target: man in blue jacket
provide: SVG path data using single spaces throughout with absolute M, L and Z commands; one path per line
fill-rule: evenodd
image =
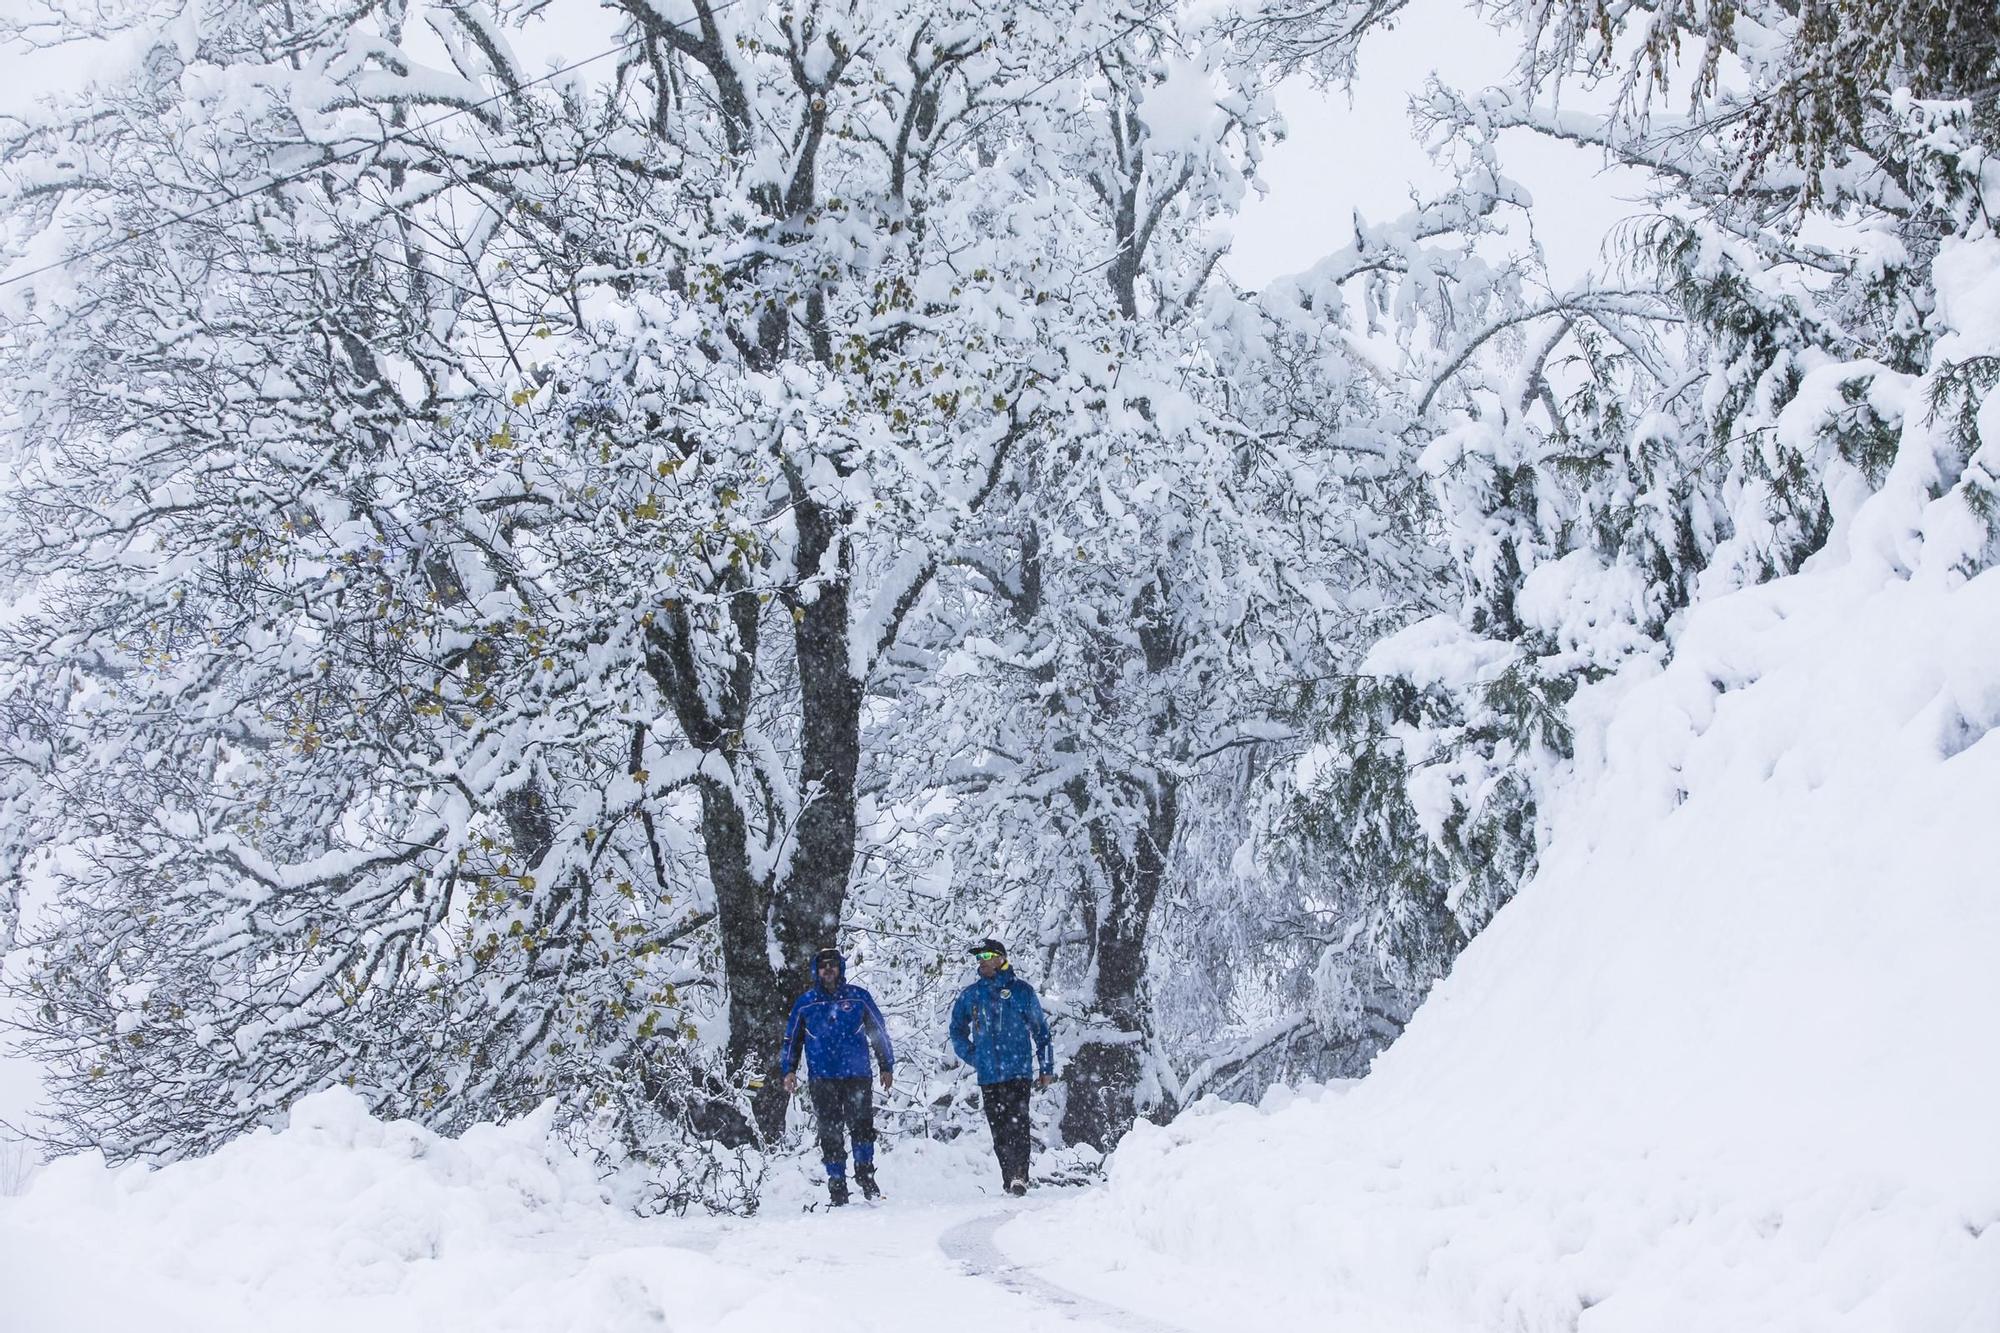
M 962 990 L 953 1007 L 949 1030 L 955 1053 L 976 1072 L 1005 1189 L 1016 1196 L 1026 1193 L 1031 1149 L 1029 1111 L 1032 1075 L 1036 1086 L 1046 1089 L 1054 1077 L 1050 1028 L 1035 990 L 1011 971 L 1003 944 L 990 938 L 971 946 L 980 977 Z
M 821 949 L 812 960 L 814 983 L 791 1007 L 779 1061 L 787 1095 L 797 1093 L 800 1052 L 810 1074 L 809 1089 L 817 1121 L 831 1204 L 837 1207 L 849 1203 L 844 1137 L 852 1140 L 856 1182 L 870 1201 L 881 1197 L 874 1169 L 875 1138 L 870 1070 L 870 1048 L 879 1066 L 882 1089 L 893 1087 L 894 1055 L 883 1017 L 868 990 L 844 982 L 844 958 L 834 948 Z

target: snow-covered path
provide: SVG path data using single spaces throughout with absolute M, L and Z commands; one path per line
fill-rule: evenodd
M 1185 1333 L 1177 1326 L 1111 1305 L 1060 1285 L 1034 1269 L 1018 1263 L 998 1244 L 995 1233 L 1017 1215 L 1011 1211 L 986 1212 L 953 1226 L 940 1237 L 939 1248 L 967 1274 L 1032 1300 L 1051 1312 L 1067 1316 L 1071 1322 L 1092 1324 L 1129 1333 Z
M 844 1326 L 898 1333 L 937 1329 L 977 1311 L 1017 1329 L 1125 1333 L 1187 1333 L 1177 1327 L 1093 1300 L 1015 1263 L 995 1237 L 1023 1209 L 982 1202 L 960 1206 L 889 1206 L 726 1224 L 670 1218 L 581 1230 L 510 1255 L 502 1265 L 461 1254 L 370 1264 L 371 1277 L 344 1291 L 320 1288 L 304 1273 L 319 1263 L 309 1242 L 260 1275 L 222 1273 L 211 1257 L 119 1244 L 111 1237 L 29 1230 L 0 1220 L 0 1289 L 9 1293 L 6 1333 L 127 1333 L 218 1333 L 367 1328 L 372 1333 L 452 1333 L 458 1329 L 587 1330 L 661 1329 L 747 1333 L 836 1317 Z
M 682 1224 L 688 1233 L 676 1243 L 705 1244 L 719 1265 L 767 1278 L 771 1288 L 758 1303 L 715 1325 L 718 1330 L 762 1329 L 765 1316 L 789 1318 L 794 1302 L 801 1317 L 835 1317 L 887 1333 L 935 1329 L 964 1320 L 971 1311 L 1018 1329 L 1056 1329 L 1111 1333 L 1183 1333 L 1187 1331 L 1106 1304 L 1056 1284 L 1012 1259 L 998 1235 L 1010 1224 L 1060 1200 L 1056 1193 L 1018 1203 L 983 1199 L 961 1204 L 888 1204 L 745 1221 Z
M 756 1219 L 639 1218 L 603 1201 L 587 1169 L 549 1146 L 532 1122 L 447 1141 L 410 1124 L 372 1121 L 355 1098 L 334 1092 L 302 1103 L 287 1133 L 255 1135 L 208 1158 L 152 1172 L 76 1159 L 53 1166 L 25 1198 L 0 1200 L 0 1277 L 5 1333 L 336 1333 L 495 1333 L 603 1333 L 667 1329 L 682 1333 L 759 1333 L 838 1320 L 843 1327 L 910 1333 L 955 1325 L 971 1314 L 1021 1330 L 1082 1330 L 1092 1333 L 1188 1333 L 1064 1288 L 1012 1258 L 1004 1231 L 1083 1192 L 1051 1189 L 1021 1202 L 986 1194 L 967 1178 L 910 1180 L 912 1200 L 800 1212 L 795 1189 Z

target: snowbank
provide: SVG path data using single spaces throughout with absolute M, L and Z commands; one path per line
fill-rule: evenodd
M 1941 530 L 1928 442 L 1909 438 L 1889 487 L 1854 515 L 1823 568 L 1709 602 L 1690 614 L 1665 668 L 1645 660 L 1576 697 L 1578 763 L 1537 877 L 1475 942 L 1369 1077 L 1346 1093 L 1234 1108 L 1132 1136 L 1114 1157 L 1110 1188 L 1038 1225 L 1002 1233 L 1011 1253 L 1076 1286 L 1193 1327 L 1229 1327 L 1250 1301 L 1270 1328 L 1459 1330 L 1992 1332 L 2000 1320 L 2000 892 L 1993 847 L 2000 773 L 2000 570 L 1967 581 L 1923 548 Z
M 503 1128 L 478 1127 L 454 1142 L 410 1123 L 375 1121 L 355 1095 L 336 1089 L 300 1101 L 285 1132 L 252 1134 L 209 1157 L 153 1171 L 135 1165 L 109 1170 L 93 1155 L 50 1164 L 24 1198 L 0 1201 L 0 1284 L 8 1333 L 108 1333 L 142 1327 L 162 1333 L 229 1333 L 234 1330 L 456 1330 L 606 1331 L 707 1325 L 756 1290 L 748 1274 L 724 1268 L 702 1254 L 664 1247 L 636 1250 L 637 1222 L 604 1200 L 594 1172 L 547 1139 L 544 1116 Z

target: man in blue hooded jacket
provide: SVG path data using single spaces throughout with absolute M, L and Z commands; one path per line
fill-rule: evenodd
M 882 1013 L 867 990 L 844 982 L 844 958 L 833 947 L 820 950 L 812 960 L 814 984 L 792 1004 L 779 1060 L 787 1095 L 797 1093 L 800 1053 L 810 1074 L 809 1090 L 815 1111 L 832 1206 L 848 1204 L 845 1138 L 852 1141 L 856 1183 L 870 1201 L 882 1196 L 874 1171 L 875 1138 L 870 1070 L 870 1048 L 880 1068 L 880 1084 L 885 1091 L 893 1086 L 894 1055 Z
M 1026 1193 L 1031 1149 L 1029 1114 L 1031 1083 L 1045 1090 L 1053 1079 L 1053 1052 L 1049 1025 L 1035 990 L 1011 971 L 1003 944 L 988 938 L 969 948 L 978 965 L 979 978 L 962 990 L 953 1007 L 949 1032 L 956 1055 L 975 1070 L 1005 1189 L 1014 1196 Z

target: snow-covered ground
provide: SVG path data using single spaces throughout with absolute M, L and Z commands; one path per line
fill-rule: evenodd
M 902 1150 L 885 1156 L 882 1170 L 898 1197 L 884 1206 L 806 1212 L 803 1180 L 781 1179 L 764 1217 L 752 1220 L 637 1218 L 605 1198 L 592 1171 L 548 1140 L 538 1119 L 447 1140 L 411 1124 L 372 1121 L 358 1097 L 336 1089 L 301 1102 L 283 1134 L 257 1133 L 205 1159 L 151 1172 L 74 1159 L 52 1166 L 25 1197 L 0 1206 L 0 1325 L 10 1333 L 321 1333 L 500 1333 L 796 1330 L 834 1319 L 839 1327 L 917 1333 L 953 1314 L 999 1320 L 1016 1329 L 1118 1327 L 1053 1311 L 1044 1298 L 1011 1290 L 980 1219 L 1038 1208 L 1044 1199 L 999 1202 L 959 1154 Z
M 2000 1009 L 2000 904 L 1990 852 L 2000 753 L 2000 577 L 1907 576 L 1879 556 L 1914 534 L 1921 501 L 1889 495 L 1864 508 L 1826 568 L 1713 602 L 1691 618 L 1669 667 L 1637 667 L 1581 696 L 1579 782 L 1540 876 L 1476 943 L 1400 1042 L 1360 1084 L 1276 1092 L 1260 1107 L 1210 1105 L 1168 1128 L 1135 1131 L 1102 1188 L 995 1200 L 979 1153 L 905 1147 L 885 1157 L 889 1206 L 803 1213 L 804 1180 L 782 1180 L 765 1217 L 747 1221 L 631 1218 L 532 1121 L 447 1142 L 409 1124 L 379 1124 L 339 1091 L 304 1102 L 289 1128 L 159 1172 L 58 1163 L 22 1199 L 0 1201 L 0 1276 L 9 1333 L 268 1329 L 779 1330 L 829 1320 L 872 1329 L 930 1329 L 970 1319 L 1022 1329 L 1524 1330 L 1989 1333 L 2000 1325 L 2000 1058 L 1991 1019 Z

